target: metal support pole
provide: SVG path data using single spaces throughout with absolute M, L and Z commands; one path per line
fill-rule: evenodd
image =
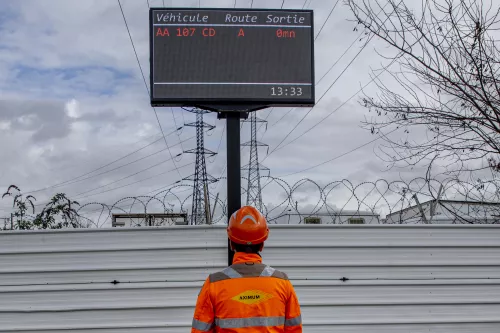
M 226 127 L 227 129 L 227 194 L 228 216 L 228 223 L 232 214 L 240 208 L 241 208 L 241 165 L 240 142 L 240 118 L 241 116 L 239 112 L 229 112 L 225 114 L 227 123 Z M 228 265 L 232 265 L 234 252 L 231 251 L 229 239 L 228 240 Z
M 219 193 L 217 193 L 214 204 L 213 211 L 212 209 L 211 214 L 210 221 L 213 221 L 214 214 L 216 209 L 217 203 L 218 203 Z
M 208 191 L 206 182 L 203 187 L 204 191 L 204 196 L 205 210 L 205 214 L 206 224 L 210 225 L 211 224 L 212 224 L 210 209 L 210 206 L 207 193 Z
M 439 189 L 438 194 L 434 203 L 431 203 L 431 208 L 430 219 L 429 223 L 431 224 L 433 220 L 435 213 L 436 215 L 436 210 L 439 204 L 439 201 L 441 198 L 442 193 L 443 189 L 443 185 L 441 184 Z
M 424 224 L 428 224 L 428 222 L 425 213 L 421 204 L 420 203 L 416 194 L 413 195 L 415 196 L 413 196 L 416 202 L 422 217 Z

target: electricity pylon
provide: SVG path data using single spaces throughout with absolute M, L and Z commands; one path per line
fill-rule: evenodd
M 248 175 L 247 194 L 246 205 L 253 206 L 261 211 L 263 210 L 262 201 L 262 196 L 260 178 L 260 171 L 269 171 L 269 169 L 259 163 L 258 153 L 259 147 L 268 147 L 268 145 L 258 141 L 257 138 L 257 123 L 267 123 L 267 121 L 256 117 L 256 112 L 251 112 L 248 120 L 242 120 L 245 122 L 250 122 L 251 128 L 251 137 L 250 141 L 243 143 L 242 146 L 250 146 L 249 163 L 241 168 L 244 170 L 248 170 Z
M 215 126 L 205 123 L 202 116 L 210 111 L 208 111 L 196 108 L 192 110 L 186 110 L 196 114 L 196 122 L 185 124 L 185 126 L 196 127 L 196 135 L 197 145 L 196 149 L 188 150 L 183 153 L 189 153 L 196 154 L 195 173 L 189 177 L 183 178 L 186 180 L 190 180 L 194 182 L 193 189 L 191 219 L 190 223 L 193 225 L 207 224 L 211 224 L 210 202 L 209 189 L 208 185 L 217 181 L 218 180 L 207 173 L 205 156 L 214 156 L 216 153 L 205 148 L 204 145 L 204 133 L 205 129 L 211 130 L 215 128 Z

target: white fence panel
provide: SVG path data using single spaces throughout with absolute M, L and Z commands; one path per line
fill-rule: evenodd
M 264 262 L 288 273 L 294 284 L 302 306 L 305 332 L 322 333 L 430 333 L 496 333 L 500 332 L 500 227 L 492 225 L 416 225 L 412 226 L 390 225 L 315 225 L 299 226 L 272 226 L 271 236 L 263 252 Z M 227 260 L 225 227 L 186 227 L 20 232 L 0 232 L 0 332 L 32 333 L 36 332 L 79 333 L 171 333 L 189 330 L 198 291 L 207 275 L 224 267 Z

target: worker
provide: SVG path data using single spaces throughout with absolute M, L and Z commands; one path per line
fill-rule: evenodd
M 231 251 L 235 251 L 232 265 L 219 272 L 209 275 L 205 281 L 198 296 L 192 324 L 192 333 L 213 332 L 243 332 L 302 333 L 302 323 L 300 306 L 294 289 L 286 274 L 262 263 L 262 258 L 258 252 L 262 251 L 269 234 L 266 218 L 256 208 L 249 206 L 245 206 L 232 214 L 226 231 L 230 240 Z

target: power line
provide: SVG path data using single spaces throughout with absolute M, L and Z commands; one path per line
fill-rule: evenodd
M 355 151 L 360 149 L 380 139 L 381 137 L 382 136 L 378 136 L 378 137 L 372 140 L 354 148 L 342 154 L 328 160 L 316 165 L 309 167 L 305 169 L 288 174 L 277 177 L 279 178 L 287 177 L 289 176 L 308 171 L 328 163 L 338 159 L 354 152 Z M 387 133 L 390 134 L 397 130 L 397 128 Z
M 226 128 L 226 123 L 224 122 L 223 128 L 219 142 L 217 150 L 217 156 L 220 151 L 220 149 L 223 139 Z
M 224 166 L 220 175 L 217 179 L 220 180 L 225 172 L 226 172 L 227 166 L 227 162 Z M 222 182 L 219 181 L 216 187 L 215 186 L 216 191 L 217 191 L 219 187 Z
M 273 127 L 278 123 L 285 117 L 294 110 L 298 108 L 297 107 L 293 107 L 295 108 L 292 108 L 285 113 L 279 120 L 273 123 L 270 127 Z
M 331 16 L 339 1 L 340 0 L 337 0 L 337 1 L 331 10 L 327 18 L 323 24 L 319 32 L 315 38 L 315 42 L 317 39 L 331 17 Z M 338 62 L 348 51 L 352 46 L 354 43 L 358 38 L 357 37 L 351 45 L 332 66 L 327 72 L 315 85 L 319 84 L 319 83 L 334 67 Z M 278 123 L 286 116 L 291 112 L 295 110 L 297 108 L 292 108 L 287 112 L 277 121 L 271 125 L 271 127 L 275 126 Z M 303 7 L 304 8 L 306 3 L 307 3 L 307 0 Z
M 141 65 L 138 56 L 128 24 L 120 0 L 117 0 L 119 5 L 122 16 L 129 36 L 138 65 L 149 97 L 150 94 L 149 87 L 148 87 L 146 79 Z M 161 132 L 162 132 L 163 138 L 164 140 L 173 163 L 177 170 L 178 175 L 182 178 L 182 177 L 177 167 L 171 151 L 163 131 L 160 120 L 159 119 L 158 114 L 155 107 L 153 107 L 154 112 Z M 148 7 L 149 5 L 149 0 L 148 2 Z
M 31 194 L 43 191 L 54 188 L 60 187 L 64 185 L 69 185 L 81 181 L 77 179 L 90 175 L 95 172 L 103 169 L 115 163 L 133 155 L 149 147 L 163 139 L 160 138 L 127 154 L 123 156 L 104 165 L 92 170 L 81 175 L 73 178 L 53 185 L 38 189 L 25 192 L 23 193 L 27 194 Z M 167 136 L 175 132 L 175 131 L 170 132 Z
M 327 18 L 321 28 L 317 35 L 316 34 L 315 40 L 315 42 L 323 30 L 324 26 L 325 27 L 333 12 L 340 0 L 337 0 L 337 1 L 331 10 Z
M 263 121 L 258 129 L 258 131 L 260 131 L 262 127 L 266 124 L 266 131 L 262 134 L 261 139 L 262 140 L 267 132 L 267 122 L 268 124 L 267 120 L 271 114 L 274 110 L 275 108 L 273 107 L 267 115 L 264 120 L 266 121 L 264 123 Z
M 171 160 L 170 159 L 161 162 L 153 166 L 130 175 L 122 178 L 116 181 L 109 183 L 81 193 L 77 194 L 74 198 L 76 200 L 84 199 L 90 197 L 106 193 L 136 184 L 152 179 L 171 172 L 175 171 L 175 168 L 147 178 L 143 179 L 127 184 L 121 186 L 106 190 L 96 193 L 83 196 L 83 195 L 108 186 L 114 184 L 118 182 L 132 177 L 143 172 L 147 171 Z M 179 167 L 184 168 L 191 165 L 196 162 L 192 162 Z
M 358 52 L 351 60 L 344 69 L 339 75 L 333 82 L 325 92 L 320 98 L 317 103 L 318 103 L 323 99 L 333 86 L 342 76 L 357 58 L 365 48 L 371 40 L 375 35 L 372 35 Z
M 283 9 L 285 2 L 285 0 L 282 1 L 281 9 Z
M 171 106 L 170 108 L 174 122 L 174 124 L 177 128 L 177 123 L 176 118 L 174 114 L 173 108 Z M 181 145 L 181 150 L 183 151 L 184 149 L 182 145 L 180 135 L 178 131 L 176 131 L 178 139 L 181 144 L 180 147 Z
M 72 197 L 76 199 L 79 198 L 83 195 L 111 185 L 115 184 L 119 182 L 132 177 L 146 171 L 170 161 L 170 159 L 166 159 L 149 167 L 136 172 L 127 176 L 123 177 L 119 179 L 103 185 L 81 192 Z M 164 173 L 157 175 L 158 176 L 163 174 Z M 85 198 L 89 196 L 86 196 L 82 198 Z
M 110 192 L 118 190 L 122 188 L 137 184 L 147 180 L 155 178 L 163 174 L 166 174 L 175 171 L 175 168 L 168 171 L 162 173 L 155 176 L 139 180 L 132 183 L 127 184 L 107 190 L 101 192 L 88 195 L 81 198 L 82 199 L 88 198 Z M 196 162 L 193 162 L 186 164 L 179 167 L 181 169 L 192 165 Z M 167 186 L 168 187 L 181 182 L 182 181 L 178 180 L 173 183 L 172 184 Z
M 173 108 L 171 106 L 170 108 L 171 112 L 174 122 L 174 123 L 177 128 L 177 123 L 176 118 L 174 114 Z M 177 131 L 177 136 L 180 143 L 181 141 L 180 134 Z M 150 0 L 147 0 L 148 7 L 151 8 L 149 1 Z M 163 0 L 163 7 L 165 7 L 165 0 Z M 182 144 L 181 145 L 181 150 L 184 151 Z M 148 93 L 149 95 L 149 91 L 148 89 Z M 183 117 L 183 113 L 181 113 L 182 115 Z M 200 6 L 201 8 L 201 5 Z M 184 120 L 184 117 L 183 118 Z
M 345 101 L 335 109 L 315 124 L 305 131 L 300 135 L 291 141 L 284 145 L 280 147 L 275 149 L 275 151 L 279 150 L 291 144 L 309 132 L 324 121 L 334 113 L 338 111 L 340 109 L 351 100 L 359 93 L 369 85 L 373 82 L 392 65 L 394 61 L 393 61 L 368 82 L 352 95 Z
M 70 184 L 72 184 L 85 180 L 91 179 L 117 170 L 130 165 L 144 160 L 147 158 L 151 157 L 160 153 L 166 150 L 168 148 L 165 148 L 160 150 L 143 157 L 127 163 L 110 170 L 105 171 L 101 173 L 85 178 L 76 181 L 72 183 Z M 183 141 L 184 142 L 191 140 L 195 138 L 195 136 L 193 136 Z M 178 157 L 184 153 L 179 153 L 179 154 L 174 157 Z M 173 157 L 171 158 L 164 161 L 169 161 L 174 158 Z M 179 145 L 180 143 L 173 145 Z
M 353 58 L 344 69 L 340 74 L 333 82 L 325 92 L 320 98 L 317 103 L 316 105 L 320 104 L 319 103 L 326 95 L 340 78 L 352 64 L 354 61 L 364 49 L 369 42 L 370 42 L 374 35 L 371 36 L 371 37 L 360 50 Z M 303 121 L 308 115 L 315 107 L 315 106 L 309 109 L 309 110 L 295 126 L 288 133 L 272 151 L 265 157 L 263 161 L 279 148 L 279 147 L 290 135 Z
M 272 107 L 270 110 L 270 111 L 267 115 L 264 120 L 266 120 L 266 122 L 262 122 L 258 130 L 260 131 L 261 128 L 266 124 L 267 124 L 267 120 L 273 111 L 274 111 L 275 107 Z M 267 131 L 267 127 L 266 125 L 266 129 Z M 261 140 L 263 137 L 262 135 Z
M 344 52 L 334 63 L 329 69 L 316 83 L 317 86 L 331 71 L 336 65 L 343 57 L 361 37 L 366 33 L 366 29 L 364 29 L 353 41 L 350 45 Z M 377 16 L 381 14 L 387 4 L 381 9 L 377 15 Z
M 315 83 L 316 86 L 324 79 L 337 64 L 343 57 L 352 47 L 358 39 L 362 36 L 364 32 L 363 32 L 356 38 L 355 38 L 351 44 L 344 52 L 335 62 L 325 74 L 323 75 L 319 81 Z M 297 108 L 292 108 L 287 112 L 277 121 L 269 127 L 273 127 L 278 123 L 291 112 L 295 110 Z M 332 9 L 327 19 L 324 23 L 320 31 L 316 37 L 317 38 L 321 32 L 328 21 L 333 11 L 337 5 L 338 1 L 337 2 Z M 326 91 L 328 92 L 331 88 L 333 86 L 329 86 L 331 87 Z M 357 53 L 359 54 L 362 50 L 362 49 Z M 363 47 L 363 48 L 366 47 L 366 43 Z M 347 68 L 343 70 L 345 71 Z M 340 76 L 343 74 L 342 72 Z M 320 98 L 323 98 L 324 94 L 323 96 Z M 338 80 L 339 76 L 337 79 Z
M 71 185 L 76 183 L 94 178 L 117 170 L 148 158 L 158 154 L 166 150 L 167 148 L 162 149 L 146 156 L 127 163 L 119 166 L 110 170 L 105 171 L 98 174 L 76 180 L 69 182 L 67 182 L 59 186 L 52 186 L 54 187 L 58 187 L 67 185 Z M 167 162 L 172 160 L 170 158 L 152 166 L 137 173 L 140 173 L 150 169 L 156 166 Z M 38 207 L 46 205 L 48 203 L 42 203 L 36 204 L 33 206 Z M 191 140 L 196 136 L 193 136 L 183 141 Z M 6 208 L 0 208 L 0 210 L 5 210 Z M 28 192 L 24 194 L 33 193 L 34 192 Z M 182 153 L 175 156 L 177 157 L 181 155 Z M 109 183 L 105 186 L 110 185 Z M 125 177 L 125 179 L 127 178 L 129 177 Z M 83 193 L 77 194 L 79 195 Z
M 86 173 L 72 178 L 68 181 L 73 181 L 71 180 L 77 179 L 98 170 L 110 165 L 126 157 L 127 156 L 123 156 L 104 165 Z M 66 170 L 71 169 L 77 166 L 81 166 L 81 163 L 74 163 L 65 167 L 63 165 L 59 168 L 50 168 L 46 171 L 54 171 L 58 172 L 64 169 Z M 160 132 L 154 134 L 136 141 L 126 145 L 129 146 L 134 146 L 141 142 L 145 141 L 148 142 L 152 138 L 159 135 L 162 136 Z M 135 151 L 127 154 L 127 155 L 135 153 L 161 140 L 161 137 L 150 143 L 146 146 L 142 147 Z M 37 189 L 32 191 L 38 192 L 45 189 Z M 28 191 L 24 194 L 29 194 L 34 192 Z M 113 148 L 113 146 L 110 147 Z
M 146 195 L 156 192 L 157 194 L 155 195 L 158 195 L 160 190 L 164 190 L 164 189 L 176 184 L 180 183 L 182 181 L 177 181 L 175 182 L 170 184 L 166 186 L 163 186 L 154 190 L 148 192 L 144 194 L 143 195 L 143 196 Z M 190 191 L 190 189 L 186 189 L 178 192 L 176 193 L 181 193 L 183 192 Z M 193 186 L 191 185 L 185 185 L 188 186 Z M 171 193 L 173 193 L 172 191 Z
M 71 185 L 76 183 L 94 178 L 123 168 L 125 167 L 144 160 L 147 158 L 151 157 L 160 153 L 166 150 L 168 148 L 165 148 L 148 155 L 132 161 L 114 168 L 88 177 L 79 179 L 65 184 L 63 185 Z M 186 140 L 186 141 L 190 140 L 194 138 L 194 136 L 192 137 Z M 172 158 L 169 159 L 164 162 L 172 160 Z M 181 153 L 176 156 L 177 157 L 183 153 Z
M 316 105 L 322 100 L 333 86 L 351 65 L 354 61 L 360 54 L 372 39 L 374 38 L 375 34 L 372 34 L 368 40 L 367 40 L 363 46 L 358 52 L 334 81 L 320 98 Z M 377 78 L 391 66 L 395 62 L 396 58 L 394 58 L 392 62 L 381 71 L 378 75 L 373 78 L 363 87 L 359 90 L 353 95 L 345 102 L 335 110 L 331 112 L 328 116 L 323 119 L 325 119 L 337 111 L 358 93 Z M 309 110 L 304 116 L 285 137 L 264 159 L 265 160 L 270 155 L 276 151 L 280 149 L 280 146 L 289 136 L 302 122 L 307 116 L 314 108 L 315 106 Z M 300 137 L 311 130 L 313 128 L 317 126 L 322 121 L 316 123 L 312 128 L 303 133 Z M 287 144 L 288 146 L 291 142 L 295 142 L 298 138 L 297 138 Z M 387 6 L 388 2 L 382 9 L 379 13 Z M 384 22 L 385 23 L 389 17 L 387 17 Z
M 363 31 L 351 44 L 344 52 L 335 62 L 329 69 L 316 83 L 317 86 L 331 71 L 344 56 L 352 47 L 364 33 Z

